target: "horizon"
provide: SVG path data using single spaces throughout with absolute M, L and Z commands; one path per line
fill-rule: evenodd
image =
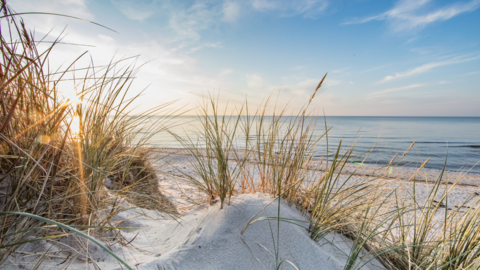
M 149 86 L 135 104 L 140 106 L 133 112 L 142 114 L 143 110 L 174 100 L 180 100 L 174 106 L 192 109 L 198 105 L 198 100 L 218 92 L 220 106 L 239 105 L 247 98 L 254 108 L 269 96 L 277 96 L 277 103 L 296 112 L 306 103 L 324 74 L 329 73 L 311 105 L 333 116 L 462 117 L 480 117 L 480 35 L 474 34 L 480 24 L 480 0 L 445 1 L 441 0 L 398 0 L 392 1 L 370 0 L 353 0 L 347 1 L 315 0 L 311 1 L 259 0 L 244 1 L 230 0 L 141 1 L 115 0 L 92 1 L 82 0 L 63 1 L 35 0 L 13 0 L 8 2 L 16 12 L 52 12 L 86 19 L 117 31 L 117 33 L 84 21 L 49 15 L 23 15 L 27 28 L 35 32 L 36 41 L 47 34 L 46 42 L 61 36 L 63 43 L 56 46 L 50 59 L 52 68 L 71 63 L 84 52 L 88 52 L 76 66 L 87 66 L 91 58 L 96 65 L 103 65 L 112 60 L 138 55 L 137 66 L 146 63 L 138 72 L 130 96 L 135 95 Z M 47 48 L 48 44 L 40 43 L 38 48 Z M 73 46 L 65 43 L 81 44 Z
M 480 0 L 294 0 L 0 0 L 0 98 L 0 183 L 2 224 L 0 269 L 28 269 L 89 268 L 102 269 L 280 269 L 286 265 L 290 269 L 395 269 L 426 268 L 467 269 L 480 268 L 480 149 L 480 75 L 480 35 L 472 35 L 480 24 Z
M 415 116 L 409 115 L 402 116 L 404 115 L 325 115 L 325 117 L 399 117 L 397 118 L 404 117 L 417 118 L 421 117 L 426 118 L 480 118 L 480 116 L 441 116 L 443 115 L 437 116 L 425 116 L 419 115 Z M 176 117 L 183 116 L 194 117 L 199 115 L 197 114 L 189 114 L 169 115 L 165 115 L 160 114 L 156 115 L 149 115 L 147 116 L 169 117 Z M 222 114 L 218 114 L 217 117 L 231 116 L 235 117 L 240 115 L 231 114 L 233 115 Z M 324 115 L 306 115 L 306 117 L 324 117 Z M 300 115 L 298 115 L 282 115 L 282 117 L 296 117 Z M 243 114 L 239 116 L 256 116 L 253 114 L 245 115 Z M 269 115 L 264 115 L 267 117 L 271 117 L 275 115 L 273 115 L 267 114 Z M 209 114 L 208 115 L 209 117 L 213 117 L 215 115 Z M 130 115 L 133 116 L 140 116 L 138 115 Z

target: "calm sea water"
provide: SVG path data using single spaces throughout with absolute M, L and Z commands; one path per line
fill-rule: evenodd
M 375 145 L 365 163 L 372 166 L 381 166 L 389 163 L 393 156 L 398 152 L 400 157 L 416 139 L 416 145 L 410 151 L 399 165 L 409 169 L 414 169 L 420 166 L 420 160 L 424 161 L 428 158 L 431 158 L 426 167 L 429 170 L 441 170 L 447 159 L 447 170 L 452 171 L 470 170 L 471 174 L 480 174 L 480 165 L 473 167 L 480 159 L 480 117 L 356 117 L 328 116 L 326 125 L 331 129 L 329 133 L 329 150 L 333 151 L 341 139 L 343 145 L 350 145 L 358 139 L 355 149 L 356 155 L 369 150 Z M 175 122 L 180 123 L 186 123 L 172 129 L 176 134 L 194 136 L 193 130 L 200 124 L 195 116 L 181 116 Z M 152 137 L 152 144 L 163 147 L 180 147 L 179 143 L 170 135 L 162 133 Z M 315 132 L 316 136 L 325 133 L 324 118 L 319 116 Z M 323 139 L 317 148 L 317 157 L 324 155 L 326 143 Z

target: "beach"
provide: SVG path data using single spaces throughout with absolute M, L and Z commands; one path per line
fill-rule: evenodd
M 473 35 L 480 8 L 479 0 L 458 3 L 425 1 L 351 1 L 347 4 L 324 0 L 278 1 L 267 0 L 241 1 L 98 1 L 0 0 L 0 227 L 0 269 L 147 270 L 214 269 L 435 270 L 480 270 L 480 155 L 480 121 L 478 81 L 478 36 Z M 440 26 L 463 12 L 464 20 L 456 17 L 452 28 Z M 421 35 L 433 21 L 439 29 Z
M 124 240 L 123 244 L 115 241 L 106 241 L 113 251 L 135 269 L 274 269 L 281 261 L 285 269 L 329 269 L 344 269 L 348 256 L 352 250 L 353 240 L 334 232 L 330 233 L 318 243 L 310 239 L 308 231 L 308 217 L 296 206 L 282 201 L 278 206 L 278 199 L 268 193 L 245 191 L 243 195 L 237 182 L 237 188 L 229 203 L 224 209 L 220 209 L 218 200 L 211 201 L 186 178 L 184 174 L 193 174 L 191 165 L 192 159 L 184 149 L 155 149 L 156 160 L 155 164 L 161 194 L 175 207 L 176 217 L 123 202 L 126 210 L 112 218 L 112 224 L 121 227 L 120 234 Z M 52 269 L 68 267 L 69 269 L 124 269 L 115 259 L 91 242 L 83 241 L 87 247 L 89 259 L 80 254 L 73 254 L 56 242 L 51 241 L 23 244 L 16 252 L 2 262 L 2 269 L 30 269 L 42 259 L 42 269 Z M 380 169 L 350 164 L 341 176 L 383 182 L 386 189 L 412 191 L 414 184 L 419 200 L 425 199 L 433 186 L 432 182 L 425 182 L 424 178 L 410 179 L 413 171 L 399 169 L 384 178 L 380 178 Z M 452 182 L 459 180 L 457 185 L 449 192 L 448 208 L 469 207 L 462 204 L 466 198 L 480 194 L 480 187 L 474 184 L 480 180 L 477 176 L 449 174 L 441 186 L 442 190 L 448 189 Z M 382 264 L 371 256 L 366 250 L 362 250 L 360 264 L 363 269 L 386 269 Z M 267 217 L 274 218 L 279 214 L 282 219 L 295 220 L 294 224 L 281 221 L 277 240 L 277 220 L 261 219 Z M 315 174 L 322 174 L 322 164 L 311 164 L 310 173 Z M 438 174 L 428 173 L 427 177 L 433 181 Z M 441 220 L 443 211 L 439 211 L 434 219 Z M 63 239 L 60 243 L 68 243 L 69 239 Z M 247 227 L 250 221 L 260 219 Z M 353 170 L 360 168 L 356 173 L 352 175 Z M 70 255 L 76 259 L 69 259 Z

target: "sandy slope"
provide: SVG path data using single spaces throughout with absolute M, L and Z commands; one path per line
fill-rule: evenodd
M 155 260 L 144 265 L 145 269 L 151 269 L 157 264 L 166 269 L 275 269 L 276 262 L 273 241 L 277 241 L 276 221 L 263 220 L 254 223 L 241 234 L 242 228 L 258 213 L 256 218 L 268 216 L 273 217 L 277 216 L 278 206 L 278 201 L 271 204 L 263 210 L 266 205 L 272 202 L 272 198 L 264 194 L 250 194 L 234 197 L 231 205 L 220 211 L 218 205 L 199 211 L 194 211 L 185 217 L 183 225 L 189 227 L 188 233 L 190 237 L 184 245 L 178 245 L 174 249 Z M 310 239 L 304 227 L 306 226 L 300 213 L 285 204 L 281 204 L 279 215 L 283 218 L 298 220 L 297 225 L 280 222 L 279 257 L 278 263 L 287 259 L 301 269 L 343 269 L 345 262 L 345 256 L 342 252 L 349 252 L 348 246 L 351 241 L 336 235 L 335 246 L 327 244 L 320 245 Z M 174 238 L 183 238 L 187 232 L 183 229 L 173 233 Z M 295 269 L 284 262 L 285 269 Z M 371 263 L 366 269 L 375 269 Z
M 134 239 L 129 246 L 114 245 L 113 250 L 137 269 L 275 269 L 276 264 L 274 243 L 277 239 L 277 222 L 263 220 L 252 224 L 241 234 L 242 228 L 257 214 L 256 218 L 277 216 L 278 200 L 263 209 L 274 200 L 271 196 L 258 193 L 241 195 L 233 197 L 231 205 L 220 211 L 218 203 L 212 206 L 201 205 L 192 210 L 178 222 L 170 219 L 163 219 L 150 210 L 132 210 L 121 213 L 116 219 L 126 221 L 121 224 L 125 227 L 140 227 L 142 228 L 124 230 L 123 235 L 127 241 Z M 332 234 L 328 237 L 335 245 L 326 242 L 318 243 L 310 239 L 305 228 L 304 219 L 299 211 L 282 203 L 280 209 L 280 217 L 297 220 L 297 225 L 281 222 L 280 227 L 279 263 L 287 259 L 301 269 L 342 269 L 352 241 L 339 235 Z M 94 269 L 94 264 L 102 269 L 122 269 L 114 259 L 90 243 L 89 250 L 96 263 L 88 263 L 76 260 L 66 265 L 59 264 L 64 260 L 51 258 L 43 265 L 43 269 L 58 269 L 68 266 L 68 269 Z M 9 267 L 5 265 L 3 269 L 19 269 L 32 267 L 34 262 L 30 262 L 28 257 L 23 256 L 13 260 Z M 374 260 L 366 265 L 364 269 L 383 269 L 379 263 Z M 290 264 L 284 262 L 285 269 L 294 269 Z M 29 247 L 22 247 L 33 253 L 31 243 Z M 363 260 L 369 260 L 366 255 Z
M 274 203 L 261 210 L 274 199 L 264 194 L 248 194 L 234 197 L 231 205 L 220 211 L 218 204 L 210 207 L 201 206 L 193 210 L 182 218 L 181 225 L 170 222 L 165 222 L 159 226 L 143 229 L 145 236 L 135 240 L 133 244 L 142 249 L 150 250 L 160 253 L 160 257 L 150 256 L 136 256 L 138 269 L 275 269 L 275 250 L 273 244 L 277 231 L 275 222 L 261 221 L 254 223 L 241 234 L 242 229 L 256 214 L 261 212 L 256 218 L 267 216 L 272 217 L 277 216 L 278 204 Z M 335 246 L 325 243 L 321 245 L 311 240 L 303 226 L 301 213 L 287 205 L 281 204 L 280 217 L 299 220 L 298 225 L 280 223 L 280 234 L 279 263 L 283 260 L 289 260 L 301 269 L 319 269 L 320 265 L 324 269 L 343 269 L 345 262 L 345 256 L 342 252 L 348 253 L 351 241 L 340 236 L 332 234 L 330 239 L 336 237 Z M 366 269 L 382 269 L 378 263 L 370 263 Z M 285 264 L 285 269 L 295 269 Z M 128 235 L 134 235 L 136 231 L 131 231 Z
M 221 211 L 218 203 L 211 206 L 205 203 L 205 196 L 199 192 L 182 177 L 182 173 L 192 173 L 188 165 L 189 157 L 178 153 L 168 153 L 165 158 L 158 162 L 160 183 L 162 192 L 177 208 L 181 218 L 177 221 L 165 215 L 151 210 L 136 208 L 121 213 L 113 219 L 125 227 L 136 227 L 122 231 L 122 235 L 130 244 L 126 246 L 110 243 L 112 250 L 136 269 L 275 269 L 276 264 L 274 243 L 277 239 L 276 222 L 260 221 L 248 227 L 242 236 L 242 228 L 258 213 L 256 218 L 264 216 L 277 217 L 278 204 L 275 202 L 261 211 L 265 205 L 275 200 L 270 196 L 261 193 L 236 195 L 232 200 L 232 204 Z M 309 238 L 300 212 L 282 203 L 280 217 L 298 220 L 297 224 L 280 223 L 280 234 L 279 261 L 288 260 L 301 269 L 342 269 L 352 241 L 336 234 L 330 234 L 327 238 L 331 243 L 326 242 L 316 243 Z M 50 251 L 39 269 L 123 269 L 114 259 L 91 243 L 87 243 L 89 252 L 94 260 L 89 262 L 72 258 L 81 256 L 72 251 L 68 254 L 64 246 L 50 242 L 42 241 L 23 245 L 17 254 L 2 261 L 1 269 L 32 269 L 38 261 L 38 255 Z M 478 187 L 469 184 L 477 183 L 478 179 L 471 178 L 454 188 L 449 195 L 450 207 L 460 204 L 464 199 L 480 191 Z M 405 179 L 410 172 L 400 171 L 405 177 L 380 179 L 374 181 L 386 181 L 386 187 L 393 189 L 399 187 L 406 191 L 412 190 L 414 183 Z M 416 183 L 416 192 L 424 198 L 433 185 L 423 181 Z M 363 269 L 384 269 L 375 259 L 365 265 Z M 364 171 L 355 177 L 374 179 Z M 361 257 L 365 262 L 370 259 L 367 253 Z M 321 171 L 312 169 L 312 173 L 320 175 Z M 295 269 L 285 262 L 285 269 Z M 444 190 L 449 185 L 443 185 Z

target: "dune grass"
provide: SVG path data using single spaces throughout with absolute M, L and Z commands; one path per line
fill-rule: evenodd
M 149 154 L 145 149 L 149 138 L 167 127 L 170 120 L 169 115 L 174 112 L 169 109 L 170 103 L 160 105 L 139 115 L 132 116 L 133 103 L 139 95 L 127 95 L 137 69 L 134 59 L 121 59 L 102 66 L 91 65 L 84 68 L 74 68 L 75 64 L 84 54 L 65 68 L 50 70 L 49 58 L 60 38 L 42 52 L 36 47 L 42 39 L 38 40 L 26 27 L 21 18 L 3 0 L 0 9 L 2 26 L 0 40 L 0 209 L 3 214 L 0 218 L 0 261 L 16 251 L 21 244 L 42 240 L 56 241 L 70 234 L 65 228 L 44 226 L 47 220 L 68 226 L 83 226 L 89 233 L 108 240 L 103 232 L 118 230 L 110 221 L 111 217 L 122 210 L 122 196 L 111 196 L 132 194 L 142 198 L 142 204 L 154 205 L 158 211 L 163 209 L 156 193 L 141 194 L 143 190 L 134 188 L 146 181 L 158 185 Z M 149 117 L 157 114 L 168 115 L 165 117 Z M 105 181 L 111 186 L 111 190 L 105 189 Z
M 346 147 L 341 140 L 338 146 L 332 147 L 328 144 L 328 130 L 325 122 L 325 134 L 313 135 L 317 117 L 305 113 L 308 105 L 295 116 L 285 117 L 285 109 L 275 108 L 272 115 L 267 116 L 268 100 L 253 113 L 241 117 L 239 112 L 227 117 L 218 114 L 218 102 L 211 97 L 201 108 L 200 117 L 205 123 L 194 139 L 190 137 L 188 143 L 182 141 L 193 155 L 191 166 L 195 174 L 188 177 L 212 199 L 223 196 L 221 187 L 212 183 L 218 180 L 222 170 L 234 167 L 235 177 L 229 179 L 229 197 L 234 192 L 266 192 L 272 194 L 278 204 L 278 217 L 252 218 L 244 230 L 255 222 L 275 220 L 278 228 L 283 221 L 303 225 L 314 241 L 325 241 L 328 234 L 335 232 L 353 240 L 350 253 L 345 253 L 346 262 L 345 269 L 360 269 L 375 259 L 388 269 L 477 269 L 480 264 L 479 217 L 480 201 L 472 196 L 461 207 L 450 209 L 448 203 L 448 196 L 460 179 L 452 184 L 444 184 L 446 175 L 442 172 L 436 181 L 431 182 L 427 179 L 424 183 L 432 183 L 427 196 L 417 194 L 415 176 L 423 170 L 427 160 L 411 176 L 413 190 L 388 187 L 382 179 L 397 165 L 414 146 L 415 142 L 401 156 L 395 155 L 387 166 L 377 169 L 385 171 L 382 176 L 361 177 L 354 175 L 356 170 L 344 174 L 344 168 L 357 161 L 360 167 L 369 152 L 361 156 L 354 153 L 355 143 Z M 298 206 L 310 222 L 286 220 L 280 216 L 280 199 Z M 327 148 L 319 169 L 311 168 L 314 151 L 321 140 L 325 140 Z M 274 235 L 273 239 L 278 268 L 292 263 L 279 258 L 278 248 L 281 235 Z M 207 152 L 227 153 L 226 144 L 233 158 L 217 161 L 221 155 L 212 155 Z M 223 144 L 211 139 L 211 131 L 221 135 Z M 249 106 L 247 101 L 241 109 L 248 112 Z M 207 112 L 212 109 L 215 113 L 211 116 Z M 344 252 L 340 246 L 338 252 Z M 236 182 L 240 174 L 241 180 Z
M 49 69 L 48 58 L 56 43 L 40 53 L 35 38 L 11 9 L 2 1 L 0 21 L 9 27 L 3 29 L 0 38 L 0 210 L 0 260 L 5 259 L 21 245 L 43 240 L 57 241 L 73 232 L 83 235 L 77 228 L 108 242 L 103 232 L 118 230 L 109 220 L 122 209 L 123 198 L 144 207 L 162 210 L 163 205 L 156 193 L 141 193 L 146 188 L 158 190 L 147 147 L 149 137 L 169 127 L 170 117 L 149 117 L 156 114 L 171 115 L 179 113 L 168 109 L 169 103 L 158 106 L 139 115 L 132 116 L 132 105 L 138 95 L 130 98 L 127 94 L 137 69 L 134 64 L 125 64 L 128 59 L 113 61 L 106 66 L 75 69 L 73 63 L 66 68 L 53 71 Z M 278 204 L 278 216 L 252 220 L 245 228 L 255 222 L 274 220 L 279 228 L 282 222 L 301 223 L 314 241 L 325 241 L 327 235 L 335 231 L 352 240 L 352 247 L 346 257 L 345 269 L 360 269 L 375 258 L 388 269 L 480 269 L 480 201 L 475 197 L 468 198 L 460 207 L 450 209 L 448 196 L 460 179 L 451 184 L 445 184 L 444 173 L 432 184 L 428 196 L 418 194 L 413 180 L 413 190 L 387 187 L 380 177 L 360 177 L 344 172 L 344 168 L 361 157 L 354 155 L 355 144 L 331 147 L 328 143 L 328 130 L 325 122 L 325 133 L 318 136 L 312 132 L 318 124 L 314 113 L 306 113 L 315 94 L 295 116 L 286 116 L 286 108 L 276 107 L 270 112 L 270 99 L 253 111 L 247 101 L 230 115 L 220 108 L 216 97 L 210 97 L 200 108 L 199 118 L 201 126 L 197 133 L 186 138 L 174 134 L 193 157 L 191 166 L 196 175 L 184 175 L 212 200 L 219 198 L 221 209 L 236 192 L 269 192 Z M 281 199 L 302 209 L 308 222 L 285 220 L 280 217 Z M 327 149 L 320 167 L 312 170 L 315 149 L 322 140 L 326 141 Z M 277 268 L 294 263 L 280 258 L 278 249 L 281 235 L 273 236 Z M 385 175 L 406 155 L 413 145 L 400 157 L 394 156 L 386 168 Z M 74 78 L 73 87 L 65 84 L 72 74 L 82 74 Z M 412 177 L 424 168 L 427 160 Z M 57 224 L 53 228 L 44 223 Z M 102 248 L 107 246 L 95 240 Z M 321 87 L 324 77 L 315 91 Z M 119 263 L 126 265 L 120 258 Z
M 243 108 L 241 108 L 237 116 L 231 115 L 219 114 L 218 102 L 212 98 L 205 106 L 201 107 L 204 113 L 198 116 L 201 127 L 197 130 L 194 138 L 188 134 L 186 140 L 177 134 L 171 133 L 189 152 L 193 157 L 196 162 L 191 163 L 201 181 L 195 177 L 185 174 L 191 181 L 196 186 L 207 194 L 211 200 L 218 197 L 220 200 L 220 208 L 223 209 L 225 200 L 233 195 L 235 185 L 238 179 L 245 160 L 241 161 L 235 144 L 238 137 L 238 131 L 241 119 L 241 115 Z M 207 110 L 211 106 L 213 116 L 209 116 Z M 237 161 L 234 165 L 230 162 L 232 159 Z

